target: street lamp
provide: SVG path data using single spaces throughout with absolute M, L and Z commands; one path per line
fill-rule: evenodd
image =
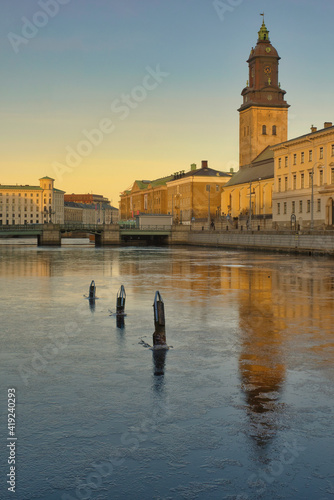
M 210 185 L 206 185 L 206 190 L 208 193 L 208 224 L 210 224 L 210 190 L 211 186 Z
M 250 193 L 249 210 L 249 229 L 251 229 L 252 215 L 252 181 L 250 181 Z M 258 178 L 258 182 L 260 183 L 261 179 L 262 178 Z M 255 192 L 254 193 L 255 195 Z
M 311 184 L 311 218 L 310 229 L 313 230 L 314 228 L 314 172 L 315 168 L 319 165 L 322 165 L 322 162 L 316 162 L 313 166 L 310 172 Z

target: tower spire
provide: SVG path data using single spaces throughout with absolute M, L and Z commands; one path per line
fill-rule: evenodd
M 258 41 L 269 41 L 269 32 L 266 27 L 264 20 L 264 13 L 265 12 L 259 14 L 263 17 L 262 25 L 258 33 Z

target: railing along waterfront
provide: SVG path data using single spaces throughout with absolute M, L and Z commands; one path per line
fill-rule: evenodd
M 173 228 L 169 225 L 141 225 L 138 227 L 131 225 L 121 224 L 120 226 L 120 230 L 128 230 L 136 232 L 145 231 L 166 231 L 170 232 Z

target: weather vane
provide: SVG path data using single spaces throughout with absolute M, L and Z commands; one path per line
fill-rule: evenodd
M 264 21 L 264 12 L 259 14 L 262 16 L 263 16 L 263 23 Z

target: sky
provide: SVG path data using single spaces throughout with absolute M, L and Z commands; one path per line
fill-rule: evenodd
M 239 118 L 237 110 L 242 102 L 240 94 L 248 78 L 247 60 L 251 49 L 255 45 L 262 20 L 260 13 L 264 12 L 271 42 L 281 56 L 279 79 L 289 105 L 289 139 L 309 132 L 312 124 L 322 129 L 324 121 L 334 121 L 333 94 L 334 68 L 333 58 L 334 36 L 334 0 L 26 0 L 3 0 L 1 4 L 0 29 L 1 92 L 0 96 L 1 184 L 38 184 L 38 179 L 46 175 L 55 178 L 55 187 L 70 193 L 93 193 L 106 195 L 117 207 L 120 192 L 131 187 L 135 179 L 157 179 L 181 170 L 189 170 L 192 163 L 199 165 L 204 158 L 213 169 L 226 171 L 238 169 Z

